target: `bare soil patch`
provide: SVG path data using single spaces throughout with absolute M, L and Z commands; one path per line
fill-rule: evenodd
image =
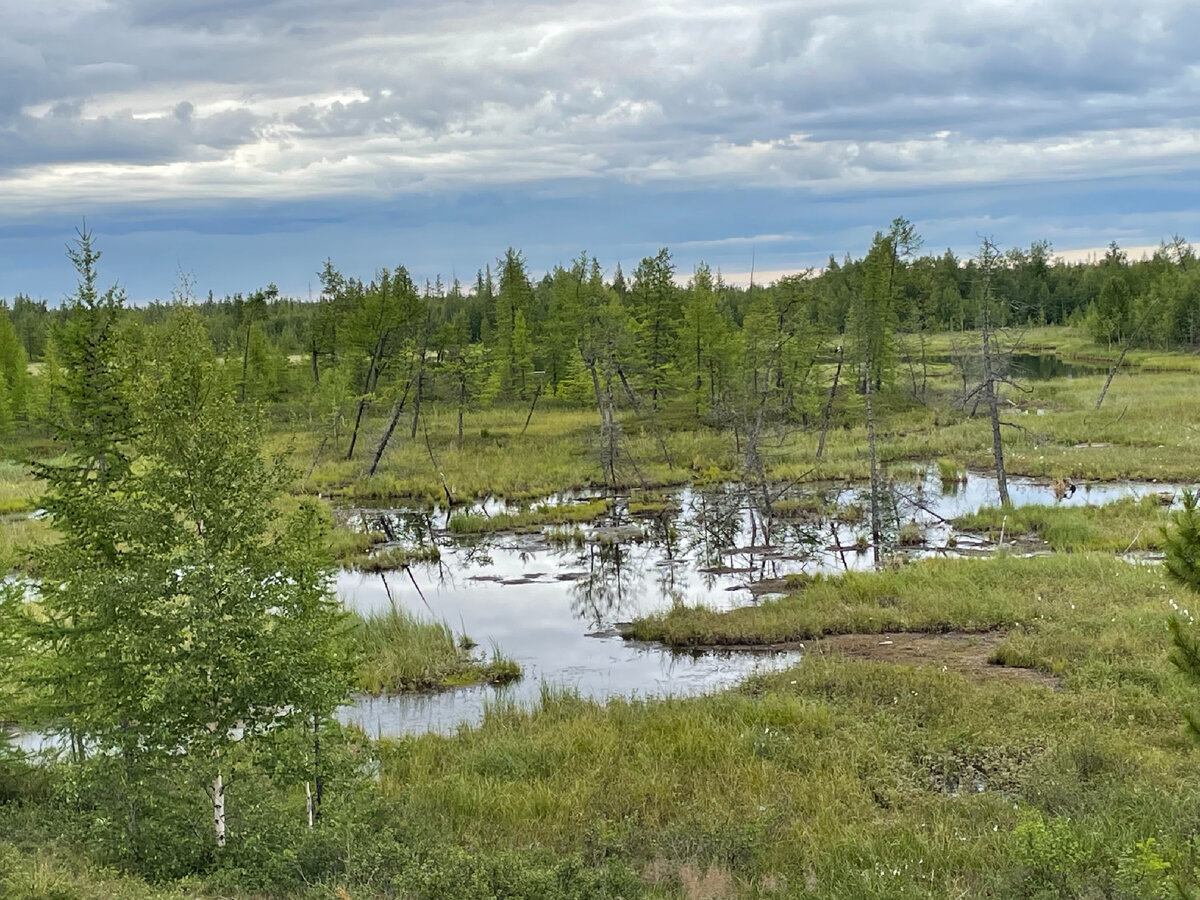
M 916 666 L 937 666 L 977 679 L 998 679 L 1059 689 L 1062 685 L 1059 678 L 1034 669 L 1003 666 L 990 662 L 991 655 L 1004 638 L 1002 631 L 979 633 L 954 632 L 942 633 L 916 633 L 854 634 L 836 635 L 809 642 L 805 646 L 806 651 L 840 655 L 852 658 Z

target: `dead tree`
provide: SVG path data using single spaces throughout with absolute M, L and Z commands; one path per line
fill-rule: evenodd
M 1146 309 L 1135 328 L 1126 339 L 1120 355 L 1111 367 L 1095 406 L 1095 410 L 1099 411 L 1111 384 L 1119 368 L 1123 362 L 1130 348 L 1139 336 L 1142 329 L 1152 313 L 1159 303 L 1161 296 L 1156 298 Z
M 864 398 L 868 437 L 869 459 L 871 540 L 873 564 L 878 567 L 881 561 L 881 543 L 882 533 L 879 503 L 880 490 L 876 446 L 876 437 L 872 401 L 872 380 L 870 376 L 872 361 L 869 351 L 866 358 L 866 372 Z
M 822 426 L 816 456 L 817 460 L 822 458 L 827 432 L 830 424 L 833 406 L 844 360 L 843 346 L 836 347 L 837 363 L 828 398 L 824 409 Z

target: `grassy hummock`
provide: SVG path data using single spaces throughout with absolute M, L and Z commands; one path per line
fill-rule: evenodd
M 994 540 L 998 540 L 1002 530 L 1007 541 L 1027 536 L 1046 542 L 1053 550 L 1066 552 L 1095 551 L 1123 552 L 1162 549 L 1163 529 L 1168 524 L 1168 511 L 1171 491 L 1162 496 L 1123 499 L 1099 506 L 1063 506 L 1035 505 L 1012 508 L 987 507 L 955 519 L 954 526 L 960 530 L 986 533 Z
M 424 620 L 394 606 L 387 611 L 356 617 L 356 636 L 362 655 L 358 678 L 358 687 L 369 694 L 428 690 L 479 683 L 503 684 L 518 679 L 522 672 L 517 662 L 502 656 L 498 648 L 493 648 L 490 658 L 481 658 L 473 652 L 476 645 L 464 635 L 456 639 L 451 629 L 444 623 Z
M 997 661 L 1073 678 L 1092 679 L 1101 668 L 1110 674 L 1118 669 L 1135 680 L 1162 684 L 1166 616 L 1172 611 L 1169 601 L 1187 604 L 1157 567 L 1138 566 L 1105 554 L 1085 553 L 1031 558 L 1000 556 L 990 559 L 926 559 L 893 571 L 851 572 L 835 577 L 815 577 L 800 592 L 722 613 L 699 607 L 683 607 L 635 621 L 626 632 L 629 638 L 660 641 L 677 648 L 741 645 L 758 646 L 802 642 L 834 634 L 899 632 L 1004 631 L 1006 635 L 994 654 Z

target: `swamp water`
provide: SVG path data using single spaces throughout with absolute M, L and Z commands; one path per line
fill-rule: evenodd
M 438 545 L 442 560 L 380 575 L 342 571 L 336 587 L 346 605 L 365 614 L 395 605 L 419 616 L 440 620 L 480 642 L 485 653 L 492 644 L 521 665 L 525 677 L 504 687 L 482 685 L 430 693 L 358 697 L 339 714 L 373 736 L 426 732 L 452 733 L 461 723 L 478 723 L 490 703 L 534 704 L 544 688 L 573 690 L 590 699 L 696 694 L 731 686 L 759 669 L 792 666 L 800 657 L 799 652 L 675 652 L 658 645 L 627 641 L 620 637 L 619 624 L 681 604 L 727 609 L 756 602 L 761 595 L 786 590 L 786 576 L 871 568 L 871 554 L 859 540 L 867 532 L 868 492 L 861 486 L 769 487 L 773 515 L 765 516 L 761 492 L 737 485 L 656 492 L 650 504 L 618 496 L 606 516 L 587 524 L 545 527 L 528 533 L 454 534 L 444 509 L 345 510 L 350 525 L 381 530 L 395 539 L 379 548 Z M 998 502 L 996 487 L 987 475 L 970 473 L 963 484 L 944 485 L 933 468 L 923 478 L 896 482 L 885 499 L 893 540 L 903 526 L 909 538 L 895 552 L 913 556 L 982 554 L 995 548 L 986 538 L 953 531 L 947 520 Z M 1173 491 L 1168 484 L 1126 483 L 1083 486 L 1057 503 L 1074 507 Z M 1051 484 L 1013 477 L 1009 489 L 1014 506 L 1056 503 Z M 561 495 L 535 505 L 568 505 L 597 499 L 594 495 Z M 487 517 L 512 510 L 494 500 L 467 512 Z

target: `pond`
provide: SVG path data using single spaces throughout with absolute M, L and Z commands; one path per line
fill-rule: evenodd
M 629 496 L 617 496 L 604 519 L 586 525 L 469 536 L 453 533 L 445 509 L 345 510 L 348 523 L 388 531 L 402 547 L 436 543 L 442 560 L 380 575 L 343 571 L 337 589 L 347 606 L 366 613 L 393 605 L 444 622 L 488 648 L 494 644 L 523 667 L 524 678 L 506 687 L 477 686 L 421 695 L 360 696 L 340 714 L 373 736 L 431 731 L 449 733 L 463 723 L 478 723 L 489 703 L 535 703 L 544 688 L 564 688 L 594 699 L 694 694 L 732 686 L 756 670 L 794 665 L 799 653 L 676 653 L 660 646 L 624 641 L 619 624 L 684 603 L 726 610 L 786 589 L 787 575 L 871 568 L 871 555 L 864 543 L 868 494 L 862 485 L 770 486 L 771 512 L 766 512 L 760 489 L 726 485 L 659 492 L 652 503 L 631 504 Z M 968 473 L 964 483 L 944 486 L 934 468 L 921 477 L 894 483 L 885 498 L 892 538 L 906 524 L 910 539 L 895 551 L 913 556 L 982 554 L 995 548 L 984 537 L 953 533 L 947 520 L 998 501 L 995 485 L 986 474 Z M 1082 485 L 1063 505 L 1098 504 L 1172 490 L 1167 484 L 1125 483 Z M 1013 477 L 1008 488 L 1014 505 L 1056 503 L 1051 484 Z M 561 495 L 542 502 L 565 506 L 595 500 L 597 495 Z M 493 501 L 471 512 L 490 516 L 510 510 L 502 503 Z M 921 539 L 911 541 L 914 526 Z
M 1066 361 L 1053 354 L 1015 353 L 998 359 L 1007 375 L 1017 381 L 1048 381 L 1054 379 L 1106 375 L 1110 368 L 1104 364 Z M 952 354 L 931 354 L 926 357 L 926 361 L 931 364 L 952 365 L 957 370 L 965 372 L 969 380 L 980 381 L 983 377 L 983 361 L 980 352 L 965 352 Z M 917 358 L 911 361 L 919 367 L 921 361 Z

